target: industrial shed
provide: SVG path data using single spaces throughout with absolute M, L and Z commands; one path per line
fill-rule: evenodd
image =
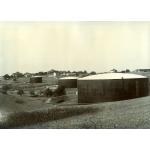
M 30 78 L 30 83 L 42 83 L 42 77 L 40 76 L 34 76 Z
M 78 102 L 81 103 L 95 103 L 100 102 L 113 101 L 130 99 L 139 97 L 148 96 L 149 94 L 149 82 L 147 77 L 139 75 L 123 73 L 104 73 L 106 74 L 102 74 L 94 75 L 78 79 L 78 86 L 77 84 L 78 90 Z
M 58 81 L 58 85 L 64 86 L 66 88 L 77 88 L 77 79 L 79 78 L 75 77 L 63 77 L 65 78 L 60 78 Z

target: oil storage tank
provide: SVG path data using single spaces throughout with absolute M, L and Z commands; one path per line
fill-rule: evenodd
M 42 83 L 42 77 L 40 76 L 34 76 L 30 78 L 30 83 Z
M 58 85 L 64 86 L 66 88 L 77 88 L 77 79 L 79 78 L 75 77 L 63 77 L 65 78 L 60 78 L 58 81 Z
M 78 85 L 77 83 L 78 91 L 78 103 L 95 103 L 100 102 L 113 101 L 130 99 L 139 97 L 148 96 L 149 94 L 149 82 L 147 77 L 139 75 L 127 73 L 107 73 L 103 74 L 100 74 L 89 76 L 82 78 L 78 79 Z

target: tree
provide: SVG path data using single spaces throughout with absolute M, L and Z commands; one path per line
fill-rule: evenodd
M 44 92 L 44 95 L 47 97 L 49 97 L 53 95 L 53 93 L 51 89 L 47 88 L 46 89 Z
M 118 71 L 116 69 L 112 69 L 111 72 L 117 73 Z
M 59 85 L 55 91 L 54 90 L 54 95 L 57 96 L 65 95 L 66 94 L 65 89 L 65 87 L 60 85 Z
M 2 77 L 6 80 L 9 80 L 10 78 L 11 77 L 7 74 L 6 74 Z
M 13 77 L 13 81 L 17 81 L 17 78 L 15 77 Z
M 11 90 L 11 85 L 3 85 L 2 88 L 2 92 L 3 94 L 7 94 L 7 92 L 10 88 Z
M 87 71 L 85 69 L 83 73 L 86 74 L 87 74 Z
M 127 68 L 125 72 L 128 73 L 131 71 L 128 69 Z
M 37 75 L 42 76 L 43 75 L 47 75 L 47 72 L 41 72 L 43 71 L 39 72 L 38 71 Z
M 97 72 L 93 71 L 89 74 L 94 75 L 96 75 L 96 73 Z
M 24 74 L 19 72 L 15 72 L 17 73 L 13 73 L 12 76 L 18 78 L 24 77 Z
M 35 92 L 36 91 L 32 90 L 31 89 L 30 94 L 33 98 L 34 97 L 36 96 L 35 93 Z

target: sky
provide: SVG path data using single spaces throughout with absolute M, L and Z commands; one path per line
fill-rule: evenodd
M 0 22 L 0 75 L 3 75 L 7 73 L 10 74 L 18 71 L 23 73 L 27 72 L 31 72 L 48 71 L 52 69 L 61 70 L 68 70 L 75 71 L 83 70 L 101 72 L 108 71 L 114 68 L 118 70 L 122 70 L 127 69 L 134 70 L 140 68 L 150 68 L 150 22 Z

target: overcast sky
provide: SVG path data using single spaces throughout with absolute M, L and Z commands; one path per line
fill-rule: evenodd
M 51 69 L 68 70 L 80 70 L 95 71 L 99 72 L 108 71 L 114 68 L 121 70 L 128 68 L 128 69 L 133 70 L 139 68 L 150 68 L 150 22 L 29 22 L 0 22 L 0 74 L 11 73 L 18 71 L 25 73 L 26 72 L 32 72 L 47 71 Z

